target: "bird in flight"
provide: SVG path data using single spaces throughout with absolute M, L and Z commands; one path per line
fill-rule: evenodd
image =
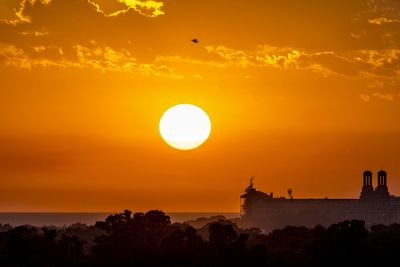
M 195 38 L 196 39 L 192 39 L 191 41 L 196 44 L 199 43 L 199 40 Z

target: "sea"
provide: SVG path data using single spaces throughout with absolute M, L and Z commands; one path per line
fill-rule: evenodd
M 86 212 L 33 212 L 0 212 L 0 224 L 9 224 L 13 226 L 23 225 L 40 226 L 54 226 L 59 227 L 68 226 L 77 223 L 81 223 L 89 225 L 93 225 L 97 222 L 105 219 L 110 215 L 115 213 L 113 212 L 92 212 L 94 213 Z M 209 218 L 213 216 L 222 215 L 227 219 L 231 219 L 240 217 L 240 213 L 228 212 L 167 212 L 167 215 L 170 216 L 172 222 L 183 222 L 200 218 Z

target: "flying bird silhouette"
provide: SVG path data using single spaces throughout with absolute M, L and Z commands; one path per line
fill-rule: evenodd
M 195 38 L 196 39 L 192 39 L 191 41 L 196 44 L 199 43 L 199 40 Z

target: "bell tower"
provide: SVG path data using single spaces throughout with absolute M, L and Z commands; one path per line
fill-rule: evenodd
M 387 182 L 387 175 L 386 171 L 382 170 L 381 169 L 378 173 L 378 184 L 376 188 L 375 189 L 375 193 L 377 198 L 386 198 L 390 196 L 388 191 Z
M 363 183 L 360 199 L 370 199 L 374 197 L 374 190 L 372 184 L 372 172 L 368 170 L 367 170 L 363 172 Z

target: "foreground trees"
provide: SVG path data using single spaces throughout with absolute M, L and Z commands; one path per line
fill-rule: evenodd
M 363 221 L 344 221 L 326 228 L 318 226 L 311 229 L 291 226 L 275 230 L 268 234 L 263 234 L 257 229 L 240 229 L 228 220 L 221 220 L 207 224 L 201 229 L 196 229 L 186 224 L 171 224 L 170 218 L 164 212 L 155 210 L 144 213 L 134 213 L 127 210 L 122 213 L 111 215 L 104 220 L 97 222 L 95 226 L 87 226 L 78 224 L 62 229 L 36 228 L 28 226 L 20 226 L 0 232 L 0 266 L 103 266 L 304 266 L 397 266 L 400 249 L 400 225 L 396 224 L 388 226 L 378 225 L 367 230 Z M 206 230 L 208 234 L 203 239 L 199 233 Z

